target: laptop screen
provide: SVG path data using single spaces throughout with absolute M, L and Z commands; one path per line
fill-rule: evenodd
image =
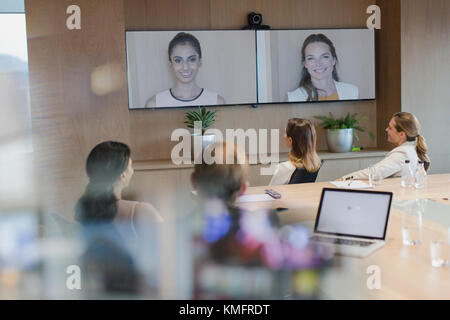
M 315 232 L 343 236 L 377 239 L 385 239 L 392 197 L 392 192 L 380 192 L 356 190 L 331 189 L 323 188 L 320 205 L 315 224 Z

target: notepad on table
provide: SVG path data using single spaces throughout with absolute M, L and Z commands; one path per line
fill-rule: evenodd
M 238 202 L 256 202 L 267 201 L 271 201 L 276 200 L 267 194 L 253 194 L 251 195 L 244 195 L 238 198 L 237 201 Z

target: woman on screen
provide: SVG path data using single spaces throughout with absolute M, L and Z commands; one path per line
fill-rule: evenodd
M 301 79 L 298 89 L 287 93 L 289 102 L 302 101 L 350 100 L 359 98 L 359 90 L 355 85 L 339 82 L 336 68 L 336 64 L 338 60 L 335 47 L 331 41 L 324 34 L 312 34 L 306 38 L 301 49 L 302 63 Z
M 188 33 L 180 32 L 170 41 L 168 49 L 168 56 L 170 65 L 175 77 L 176 81 L 175 85 L 171 88 L 161 92 L 150 98 L 146 103 L 146 107 L 150 108 L 159 107 L 184 106 L 213 105 L 221 105 L 225 104 L 225 99 L 218 94 L 207 90 L 198 86 L 196 82 L 196 77 L 202 64 L 201 60 L 202 56 L 200 44 L 197 38 Z

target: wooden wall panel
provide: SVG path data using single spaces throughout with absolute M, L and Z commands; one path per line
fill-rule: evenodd
M 392 148 L 393 146 L 387 142 L 386 137 L 385 129 L 394 113 L 401 111 L 401 59 L 400 4 L 400 0 L 377 0 L 377 4 L 381 10 L 381 30 L 376 31 L 376 69 L 377 121 L 377 142 L 379 148 Z
M 450 2 L 446 0 L 402 0 L 401 14 L 402 18 L 402 84 L 401 88 L 402 96 L 402 111 L 411 112 L 417 116 L 422 126 L 421 134 L 427 139 L 432 164 L 430 169 L 432 173 L 450 173 L 450 145 L 448 141 L 448 124 L 450 117 L 450 30 Z
M 74 205 L 83 188 L 80 182 L 84 175 L 84 165 L 87 154 L 95 144 L 104 140 L 117 140 L 129 142 L 129 129 L 127 103 L 125 56 L 123 13 L 123 0 L 76 1 L 81 9 L 81 30 L 67 30 L 66 25 L 66 8 L 74 2 L 62 0 L 33 0 L 25 2 L 26 8 L 33 136 L 40 195 L 44 206 L 50 205 L 50 210 L 70 216 Z

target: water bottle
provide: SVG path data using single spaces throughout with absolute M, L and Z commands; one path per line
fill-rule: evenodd
M 425 188 L 426 186 L 427 175 L 426 171 L 424 167 L 424 161 L 420 160 L 418 163 L 418 166 L 415 177 L 415 187 L 418 189 Z
M 401 179 L 401 186 L 406 188 L 408 187 L 412 187 L 414 184 L 414 174 L 411 167 L 410 162 L 409 160 L 405 160 L 405 162 L 402 170 Z

